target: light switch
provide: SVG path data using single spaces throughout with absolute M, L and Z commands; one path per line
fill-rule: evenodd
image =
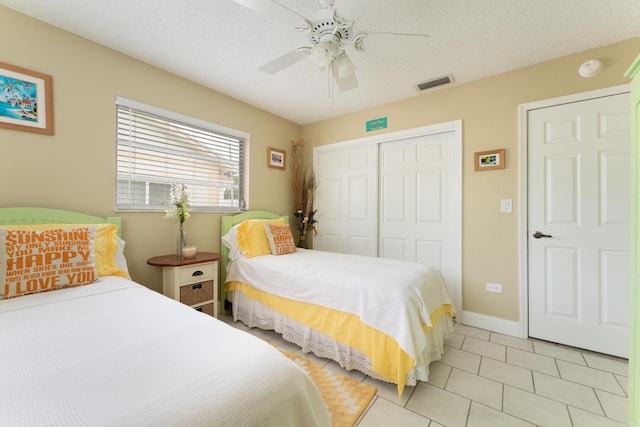
M 512 211 L 512 199 L 501 199 L 501 213 L 511 213 Z

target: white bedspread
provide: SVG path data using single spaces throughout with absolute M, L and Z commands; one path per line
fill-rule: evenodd
M 277 350 L 261 340 L 123 278 L 107 277 L 97 283 L 77 288 L 59 290 L 0 301 L 0 426 L 29 426 L 42 425 L 65 426 L 141 425 L 276 426 L 329 425 L 329 418 L 319 393 L 307 375 Z
M 439 271 L 416 263 L 312 250 L 299 249 L 296 253 L 278 256 L 268 255 L 240 259 L 229 263 L 226 280 L 243 282 L 263 291 L 285 298 L 319 305 L 357 315 L 364 323 L 381 331 L 395 339 L 403 350 L 415 359 L 425 347 L 426 342 L 421 322 L 431 326 L 430 314 L 444 304 L 451 304 L 445 283 Z

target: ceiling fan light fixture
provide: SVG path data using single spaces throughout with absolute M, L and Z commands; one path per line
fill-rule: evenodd
M 331 8 L 334 6 L 335 0 L 319 0 L 318 2 L 322 8 L 326 9 Z
M 335 46 L 328 42 L 322 42 L 319 43 L 311 49 L 310 54 L 310 58 L 312 62 L 316 65 L 320 67 L 325 67 L 329 65 L 333 60 L 333 54 L 335 50 Z
M 337 68 L 338 72 L 338 76 L 341 80 L 354 74 L 356 67 L 347 55 L 346 53 L 342 52 L 335 60 L 335 64 Z

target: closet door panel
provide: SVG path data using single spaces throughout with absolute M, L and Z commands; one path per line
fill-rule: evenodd
M 316 249 L 342 253 L 377 256 L 377 227 L 378 215 L 377 196 L 378 192 L 377 179 L 377 145 L 366 145 L 365 146 L 325 151 L 318 153 L 316 175 L 318 182 L 315 205 L 318 210 L 318 226 L 320 231 L 313 245 Z
M 404 222 L 407 218 L 406 207 L 407 190 L 406 173 L 390 173 L 381 175 L 381 221 L 392 223 Z
M 388 258 L 417 262 L 446 271 L 447 267 L 447 248 L 451 224 L 450 199 L 451 195 L 446 192 L 447 181 L 452 173 L 447 144 L 451 145 L 453 140 L 453 132 L 443 133 L 416 137 L 380 144 L 380 179 L 382 183 L 379 201 L 381 213 L 379 231 L 380 256 Z

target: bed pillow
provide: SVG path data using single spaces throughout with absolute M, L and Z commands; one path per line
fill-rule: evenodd
M 68 287 L 85 285 L 94 282 L 98 277 L 95 265 L 94 241 L 97 227 L 87 227 L 61 228 L 45 230 L 33 230 L 0 228 L 0 297 L 9 298 Z
M 122 264 L 122 259 L 124 259 L 123 246 L 121 247 L 120 242 L 125 243 L 118 236 L 118 226 L 114 224 L 105 223 L 101 224 L 39 224 L 17 225 L 5 225 L 0 227 L 9 229 L 24 230 L 48 230 L 60 228 L 79 227 L 96 227 L 94 248 L 96 257 L 96 269 L 99 277 L 106 276 L 112 276 L 129 277 L 128 269 L 125 260 L 123 269 Z
M 236 226 L 231 227 L 227 233 L 221 239 L 223 244 L 229 249 L 228 258 L 233 261 L 237 260 L 244 257 L 243 253 L 240 249 L 238 243 L 238 233 L 237 229 L 239 225 L 234 225 Z
M 126 258 L 124 254 L 125 241 L 116 234 L 117 246 L 116 257 L 116 261 L 117 269 L 121 272 L 127 275 L 123 276 L 120 274 L 115 274 L 130 279 L 131 279 L 130 274 L 129 276 L 128 266 Z
M 261 255 L 266 255 L 271 253 L 271 248 L 266 233 L 264 225 L 266 223 L 284 225 L 284 218 L 279 218 L 274 220 L 247 220 L 242 222 L 237 229 L 238 234 L 237 238 L 239 249 L 243 252 L 244 256 L 248 258 Z
M 296 246 L 291 231 L 290 226 L 287 224 L 282 225 L 265 223 L 264 226 L 272 254 L 277 255 L 289 254 L 296 252 Z

